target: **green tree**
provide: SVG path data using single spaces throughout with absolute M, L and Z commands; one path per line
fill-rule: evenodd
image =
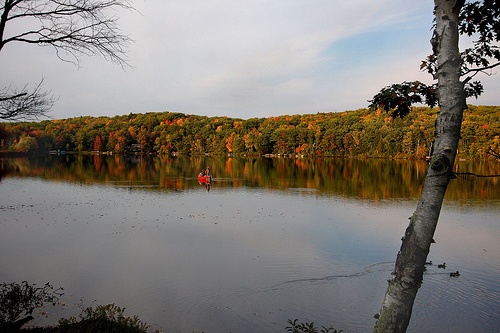
M 17 143 L 12 146 L 12 150 L 16 152 L 31 153 L 35 152 L 39 149 L 38 144 L 36 139 L 27 135 L 22 135 Z
M 433 52 L 421 66 L 426 69 L 437 79 L 437 84 L 430 86 L 423 86 L 418 81 L 411 84 L 395 85 L 384 89 L 372 99 L 372 106 L 380 107 L 391 112 L 393 117 L 402 117 L 408 114 L 413 103 L 424 102 L 432 106 L 439 102 L 440 111 L 435 126 L 436 133 L 433 152 L 417 208 L 410 219 L 410 223 L 406 230 L 400 250 L 397 256 L 393 278 L 389 283 L 381 308 L 374 332 L 405 332 L 410 320 L 412 309 L 416 295 L 423 278 L 424 267 L 437 224 L 445 192 L 449 182 L 453 177 L 452 170 L 459 144 L 463 112 L 467 108 L 466 97 L 479 95 L 482 91 L 482 84 L 470 80 L 477 74 L 500 65 L 500 50 L 497 45 L 500 37 L 500 0 L 466 1 L 435 0 L 434 12 L 435 16 L 434 34 L 431 40 Z M 473 47 L 459 52 L 459 34 L 474 35 Z
M 237 153 L 244 153 L 245 151 L 245 144 L 243 138 L 241 134 L 235 134 L 232 138 L 232 152 Z
M 258 134 L 255 139 L 254 144 L 255 148 L 259 155 L 262 155 L 272 153 L 273 147 L 272 137 L 272 133 L 270 129 L 265 129 L 265 130 L 259 133 Z

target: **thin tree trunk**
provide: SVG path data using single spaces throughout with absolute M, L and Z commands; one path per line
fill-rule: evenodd
M 433 154 L 431 158 L 421 195 L 416 209 L 405 232 L 395 266 L 394 277 L 389 283 L 381 308 L 374 332 L 405 332 L 409 323 L 415 298 L 423 278 L 424 267 L 437 224 L 444 196 L 449 182 L 453 175 L 452 170 L 459 142 L 463 111 L 466 107 L 463 85 L 460 81 L 460 68 L 461 64 L 458 43 L 459 39 L 458 24 L 458 15 L 464 0 L 435 0 L 435 7 L 436 27 L 431 41 L 438 65 L 437 76 L 438 80 L 440 113 L 436 121 L 436 135 Z

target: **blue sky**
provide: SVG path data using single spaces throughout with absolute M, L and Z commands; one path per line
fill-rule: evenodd
M 172 111 L 211 116 L 224 116 L 244 118 L 351 110 L 367 107 L 367 101 L 385 85 L 417 79 L 431 84 L 430 76 L 419 71 L 420 62 L 430 53 L 430 47 L 433 1 L 387 0 L 368 1 L 306 0 L 257 0 L 253 1 L 227 0 L 133 0 L 137 12 L 118 12 L 121 29 L 135 41 L 129 48 L 128 57 L 133 68 L 124 69 L 99 57 L 82 57 L 80 67 L 60 61 L 52 48 L 18 44 L 5 46 L 0 55 L 1 86 L 22 87 L 28 83 L 30 87 L 44 77 L 46 88 L 59 98 L 51 115 L 54 119 L 81 116 L 107 116 L 154 111 Z M 470 104 L 499 105 L 500 76 L 482 77 L 485 88 L 485 95 L 479 100 L 468 100 Z

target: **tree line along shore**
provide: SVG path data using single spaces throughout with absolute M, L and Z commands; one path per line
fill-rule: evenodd
M 404 118 L 394 118 L 380 110 L 362 109 L 351 111 L 241 119 L 225 117 L 212 117 L 174 112 L 153 112 L 105 117 L 94 117 L 86 116 L 57 120 L 47 120 L 32 122 L 0 122 L 0 152 L 7 153 L 87 152 L 115 154 L 123 153 L 201 155 L 259 155 L 313 157 L 371 157 L 424 159 L 429 155 L 434 137 L 435 123 L 439 110 L 435 108 L 417 107 Z M 500 150 L 500 106 L 469 106 L 464 114 L 458 159 L 481 159 L 491 157 Z

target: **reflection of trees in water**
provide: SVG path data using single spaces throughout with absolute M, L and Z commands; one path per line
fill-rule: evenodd
M 5 165 L 6 164 L 5 162 L 7 161 L 0 159 L 0 181 L 6 176 L 7 172 Z
M 152 189 L 185 189 L 195 187 L 197 183 L 196 177 L 200 170 L 210 167 L 214 180 L 214 188 L 260 187 L 281 190 L 293 188 L 306 189 L 315 189 L 314 195 L 337 195 L 362 199 L 377 200 L 418 197 L 427 167 L 426 162 L 418 161 L 375 159 L 296 159 L 270 158 L 239 158 L 197 157 L 173 157 L 84 155 L 50 155 L 33 158 L 11 158 L 2 160 L 2 173 L 7 176 L 36 177 L 89 184 L 94 183 L 112 183 L 130 186 L 145 185 Z M 456 201 L 498 199 L 499 178 L 458 177 L 451 184 L 447 193 L 447 200 Z M 455 172 L 467 172 L 483 175 L 500 174 L 500 163 L 481 161 L 479 162 L 460 162 L 454 167 Z

